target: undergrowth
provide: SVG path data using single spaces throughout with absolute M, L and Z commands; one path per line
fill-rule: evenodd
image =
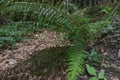
M 59 2 L 62 4 L 55 5 L 53 6 L 44 2 L 39 2 L 39 0 L 33 1 L 26 0 L 20 1 L 9 0 L 7 1 L 1 1 L 0 4 L 1 4 L 0 7 L 1 8 L 0 13 L 0 17 L 3 22 L 6 21 L 6 23 L 0 25 L 0 49 L 5 49 L 5 48 L 9 49 L 14 48 L 16 42 L 21 42 L 26 40 L 27 39 L 26 37 L 31 35 L 32 33 L 41 32 L 39 31 L 43 28 L 49 28 L 53 30 L 64 32 L 66 34 L 66 38 L 68 38 L 70 42 L 70 44 L 66 51 L 59 53 L 66 53 L 64 54 L 60 54 L 54 53 L 56 54 L 50 54 L 42 55 L 41 61 L 38 57 L 32 59 L 32 60 L 34 64 L 34 68 L 37 67 L 37 71 L 36 69 L 34 70 L 39 72 L 39 68 L 38 68 L 40 63 L 37 63 L 40 61 L 40 62 L 43 61 L 42 63 L 44 63 L 44 61 L 43 60 L 53 62 L 53 64 L 57 57 L 61 59 L 61 57 L 59 57 L 63 55 L 67 57 L 65 57 L 65 61 L 62 62 L 65 63 L 66 63 L 67 67 L 66 72 L 67 70 L 67 80 L 77 80 L 78 76 L 83 73 L 85 68 L 85 64 L 84 60 L 86 48 L 94 44 L 95 40 L 99 37 L 101 36 L 102 32 L 111 22 L 112 15 L 116 14 L 118 9 L 120 5 L 117 5 L 117 6 L 109 16 L 106 12 L 107 16 L 104 17 L 107 19 L 101 18 L 104 20 L 99 21 L 95 21 L 88 15 L 84 15 L 84 13 L 80 13 L 83 15 L 79 15 L 79 13 L 68 14 L 68 12 L 63 12 L 63 8 L 62 8 L 64 4 L 63 2 Z

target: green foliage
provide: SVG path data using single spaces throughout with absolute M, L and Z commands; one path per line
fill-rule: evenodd
M 25 37 L 33 33 L 38 32 L 42 29 L 40 28 L 49 28 L 55 30 L 61 31 L 65 33 L 70 42 L 70 46 L 64 51 L 61 52 L 57 54 L 57 50 L 51 54 L 52 52 L 42 55 L 38 56 L 34 56 L 32 60 L 33 64 L 33 68 L 38 67 L 38 68 L 34 70 L 38 71 L 39 69 L 39 67 L 41 63 L 43 64 L 49 62 L 50 62 L 50 67 L 56 66 L 56 64 L 55 64 L 52 65 L 51 63 L 55 63 L 53 61 L 56 63 L 62 62 L 58 60 L 58 62 L 57 61 L 57 59 L 61 59 L 63 55 L 64 56 L 65 56 L 63 63 L 67 63 L 67 80 L 77 80 L 77 77 L 81 74 L 83 73 L 85 67 L 84 62 L 85 52 L 87 43 L 88 44 L 93 44 L 94 40 L 100 36 L 102 32 L 110 22 L 105 19 L 105 21 L 101 21 L 95 22 L 97 23 L 92 22 L 91 18 L 82 15 L 82 18 L 79 14 L 79 17 L 75 15 L 74 15 L 72 19 L 71 16 L 66 14 L 66 12 L 61 11 L 58 7 L 59 5 L 61 8 L 61 3 L 63 8 L 63 2 L 60 2 L 58 6 L 58 4 L 54 5 L 54 4 L 51 0 L 51 3 L 47 2 L 44 0 L 38 1 L 40 0 L 23 0 L 19 1 L 13 0 L 9 0 L 7 1 L 1 1 L 0 4 L 3 4 L 1 5 L 0 6 L 1 10 L 0 11 L 0 17 L 2 20 L 5 16 L 5 18 L 10 20 L 12 22 L 0 26 L 0 48 L 12 48 L 16 42 L 19 42 L 24 41 Z M 87 65 L 88 68 L 90 68 L 89 74 L 90 72 L 91 71 L 95 71 L 95 69 L 90 67 L 91 66 Z M 104 77 L 103 76 L 103 72 L 100 72 L 99 77 L 100 78 Z M 97 74 L 96 72 L 95 72 L 94 73 L 95 78 Z M 111 15 L 115 13 L 117 11 L 114 11 Z M 52 5 L 56 6 L 56 7 L 50 6 Z M 62 54 L 62 53 L 66 53 L 67 54 Z M 50 71 L 49 69 L 48 72 Z M 37 73 L 39 72 L 34 72 Z M 62 0 L 58 0 L 60 1 Z
M 2 12 L 1 16 L 2 16 L 6 15 L 5 16 L 13 22 L 11 23 L 6 23 L 6 25 L 2 25 L 0 29 L 0 36 L 3 37 L 8 37 L 8 36 L 14 39 L 15 42 L 23 41 L 24 37 L 31 34 L 32 33 L 40 31 L 41 28 L 49 28 L 49 27 L 55 30 L 59 30 L 61 31 L 65 30 L 66 32 L 65 27 L 69 32 L 69 28 L 68 27 L 71 22 L 72 21 L 68 20 L 67 16 L 63 13 L 58 11 L 54 8 L 50 6 L 41 4 L 30 3 L 24 2 L 12 2 L 8 4 L 7 4 L 4 9 L 1 9 L 1 13 Z M 10 45 L 9 45 L 7 46 L 12 46 Z M 56 26 L 58 27 L 53 27 Z
M 58 10 L 60 10 L 64 12 L 65 12 L 65 9 L 64 0 L 8 0 L 11 2 L 25 2 L 32 3 L 43 4 L 52 6 Z
M 43 77 L 47 77 L 51 74 L 53 74 L 51 73 L 55 70 L 56 71 L 60 71 L 58 70 L 64 67 L 66 67 L 65 62 L 67 55 L 65 54 L 69 51 L 66 49 L 70 48 L 65 46 L 66 47 L 61 47 L 57 46 L 59 47 L 53 47 L 49 48 L 39 51 L 35 51 L 34 53 L 35 55 L 30 59 L 24 62 L 24 65 L 28 64 L 32 64 L 32 66 L 30 67 L 33 67 L 29 69 L 31 69 L 31 74 L 37 75 L 41 75 L 41 74 L 45 76 Z
M 98 74 L 97 76 L 97 70 L 93 67 L 89 66 L 91 65 L 86 64 L 86 66 L 88 74 L 91 74 L 89 75 L 94 76 L 89 79 L 90 80 L 102 80 L 100 79 L 106 80 L 105 76 L 104 75 L 104 70 L 101 70 Z
M 15 40 L 13 38 L 9 37 L 0 37 L 0 48 L 3 49 L 5 48 L 10 49 L 14 47 L 15 45 Z
M 104 79 L 104 70 L 101 70 L 98 75 L 99 80 L 100 79 Z
M 101 8 L 98 6 L 94 6 L 96 7 L 90 7 L 86 12 L 87 14 L 92 15 L 97 15 L 94 13 L 96 13 L 100 12 Z
M 99 79 L 95 77 L 91 77 L 93 78 L 90 78 L 90 80 L 99 80 Z
M 92 22 L 91 18 L 88 18 L 90 17 L 83 15 L 84 16 L 80 15 L 75 14 L 78 16 L 72 17 L 76 20 L 74 20 L 75 22 L 73 23 L 77 24 L 76 23 L 80 25 L 81 26 L 85 26 L 83 25 L 88 24 Z
M 83 68 L 84 70 L 83 66 L 84 58 L 83 60 L 84 55 L 83 52 L 79 51 L 77 52 L 69 52 L 68 60 L 69 62 L 68 63 L 68 67 L 67 72 L 68 72 L 67 76 L 67 80 L 77 80 L 77 77 L 81 74 L 83 73 Z
M 18 22 L 15 22 L 17 23 L 5 25 L 0 28 L 0 35 L 2 43 L 0 43 L 2 45 L 4 43 L 6 43 L 6 39 L 7 40 L 9 41 L 7 42 L 10 42 L 10 44 L 7 44 L 7 47 L 9 47 L 16 43 L 17 42 L 24 41 L 25 40 L 25 36 L 27 36 L 31 34 L 31 32 L 35 32 L 36 30 L 36 28 L 38 32 L 39 28 L 38 30 L 36 25 L 35 29 L 33 26 L 35 24 L 29 24 L 31 23 L 27 24 L 25 22 L 25 25 L 22 21 L 22 24 Z M 9 40 L 7 39 L 10 39 L 11 40 Z M 7 38 L 8 36 L 9 38 Z M 0 46 L 2 47 L 4 46 L 2 46 Z M 5 46 L 4 48 L 6 48 Z
M 87 12 L 86 13 L 90 15 L 100 15 L 107 14 L 112 10 L 111 7 L 105 6 L 107 5 L 103 5 L 101 6 L 97 6 L 89 8 Z M 95 13 L 97 14 L 94 14 Z
M 78 75 L 82 73 L 84 69 L 83 70 L 84 58 L 83 60 L 84 53 L 83 53 L 85 49 L 86 45 L 86 28 L 80 27 L 82 28 L 77 27 L 76 25 L 71 22 L 73 21 L 69 19 L 68 16 L 60 11 L 56 10 L 55 8 L 48 5 L 45 5 L 37 3 L 21 2 L 10 2 L 9 5 L 8 3 L 4 9 L 1 9 L 1 17 L 3 16 L 7 16 L 12 22 L 13 23 L 8 23 L 0 28 L 1 36 L 1 37 L 5 37 L 7 36 L 11 37 L 15 41 L 14 43 L 18 42 L 22 39 L 26 37 L 27 35 L 31 35 L 31 33 L 37 32 L 42 28 L 51 28 L 55 30 L 63 31 L 63 32 L 67 33 L 67 35 L 70 41 L 71 41 L 71 45 L 66 55 L 67 55 L 67 62 L 68 66 L 67 73 L 68 74 L 67 79 L 70 80 L 77 79 Z M 57 56 L 58 58 L 58 55 L 56 54 L 52 55 L 50 57 L 46 57 L 47 61 L 53 61 L 54 57 Z M 41 61 L 40 60 L 39 58 L 34 58 L 33 62 L 35 63 L 35 67 L 39 66 L 40 65 L 36 65 L 37 60 Z M 49 56 L 49 54 L 45 55 L 43 56 Z M 53 57 L 53 59 L 52 59 L 51 57 Z M 38 69 L 35 70 L 38 71 Z M 43 59 L 42 61 L 44 62 Z M 10 46 L 9 44 L 8 46 Z M 51 58 L 52 60 L 50 60 Z M 72 56 L 73 55 L 75 56 Z
M 86 67 L 89 74 L 95 76 L 97 75 L 96 72 L 95 68 L 90 66 L 87 64 L 86 63 Z
M 101 8 L 101 12 L 106 13 L 104 14 L 108 14 L 112 9 L 111 7 L 106 6 L 102 6 Z
M 99 21 L 95 23 L 91 23 L 85 26 L 88 26 L 88 34 L 89 32 L 88 36 L 89 40 L 88 38 L 89 41 L 88 41 L 90 45 L 93 45 L 94 44 L 94 40 L 100 37 L 103 31 L 110 23 L 110 21 Z
M 85 59 L 87 64 L 91 63 L 91 65 L 96 66 L 98 66 L 98 62 L 99 64 L 102 58 L 102 56 L 93 49 L 89 52 L 86 52 L 86 54 Z
M 75 30 L 74 33 L 73 33 L 69 36 L 71 40 L 72 45 L 69 49 L 68 56 L 68 67 L 67 72 L 68 72 L 67 76 L 67 80 L 76 80 L 79 75 L 82 74 L 82 73 L 84 69 L 84 51 L 86 48 L 86 28 L 84 27 L 79 28 L 73 29 Z
M 18 13 L 17 12 L 22 14 L 23 13 L 29 14 L 30 13 L 31 14 L 32 13 L 34 18 L 35 16 L 37 19 L 36 20 L 40 23 L 38 24 L 42 24 L 40 26 L 46 27 L 52 25 L 62 26 L 61 27 L 66 23 L 70 23 L 67 17 L 68 16 L 63 15 L 65 14 L 61 12 L 59 12 L 54 8 L 50 6 L 41 4 L 34 3 L 22 2 L 14 2 L 16 3 L 11 3 L 11 6 L 8 7 L 1 12 L 6 13 L 8 13 L 6 14 L 11 13 L 8 15 L 14 15 L 14 13 Z M 18 15 L 21 16 L 23 15 Z M 62 25 L 59 25 L 60 24 Z

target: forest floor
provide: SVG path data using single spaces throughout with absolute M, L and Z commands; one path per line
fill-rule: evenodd
M 0 51 L 0 80 L 65 80 L 65 77 L 66 73 L 62 67 L 60 70 L 61 71 L 55 71 L 46 78 L 47 77 L 43 77 L 43 75 L 35 76 L 36 75 L 31 75 L 29 69 L 31 67 L 27 67 L 29 66 L 28 64 L 26 69 L 26 67 L 22 67 L 18 64 L 21 64 L 21 62 L 26 60 L 29 59 L 31 59 L 29 58 L 35 54 L 32 53 L 38 50 L 42 50 L 46 48 L 54 47 L 57 45 L 65 46 L 70 42 L 66 41 L 66 42 L 61 40 L 63 34 L 61 33 L 53 32 L 49 30 L 43 30 L 43 32 L 39 34 L 33 34 L 33 35 L 29 37 L 27 41 L 23 43 L 18 43 L 14 49 L 12 50 L 6 50 Z M 100 44 L 95 46 L 96 51 L 103 55 L 103 59 L 101 64 L 99 68 L 98 66 L 98 70 L 102 69 L 105 70 L 105 76 L 106 76 L 108 80 L 120 80 L 120 28 L 120 22 L 119 22 L 115 25 L 119 26 L 119 27 L 116 28 L 116 30 L 119 30 L 118 32 L 110 33 L 107 34 L 102 40 Z M 85 75 L 80 76 L 80 80 L 88 80 L 89 76 L 87 74 L 83 74 Z
M 29 59 L 32 54 L 34 50 L 43 49 L 51 47 L 55 47 L 53 46 L 63 44 L 58 38 L 60 38 L 61 34 L 59 33 L 56 37 L 56 33 L 45 30 L 44 32 L 38 35 L 39 34 L 36 34 L 27 41 L 29 42 L 23 43 L 19 43 L 16 47 L 16 49 L 11 51 L 9 50 L 1 51 L 0 58 L 0 80 L 65 80 L 65 78 L 66 72 L 64 70 L 57 72 L 56 71 L 47 78 L 43 78 L 42 76 L 37 77 L 30 74 L 29 73 L 27 69 L 27 71 L 22 67 L 16 67 L 16 65 L 27 59 Z M 98 70 L 102 69 L 105 70 L 105 75 L 108 79 L 109 80 L 120 80 L 120 47 L 120 33 L 117 33 L 113 34 L 109 34 L 105 37 L 104 38 L 100 44 L 95 46 L 96 50 L 101 53 L 102 53 L 103 57 L 103 60 L 101 65 L 98 69 Z M 82 76 L 81 75 L 80 80 L 88 80 L 88 78 L 86 74 Z M 40 38 L 42 34 L 42 39 L 40 39 Z M 39 46 L 39 47 L 36 46 L 40 45 Z M 43 41 L 40 41 L 41 40 Z
M 103 60 L 101 66 L 99 67 L 99 71 L 101 69 L 105 70 L 105 74 L 108 79 L 109 80 L 120 80 L 120 31 L 119 33 L 111 34 L 109 34 L 104 38 L 102 43 L 94 47 L 96 48 L 98 52 L 100 51 L 101 52 L 103 56 Z

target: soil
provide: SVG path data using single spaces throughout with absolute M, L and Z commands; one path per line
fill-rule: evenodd
M 98 51 L 99 52 L 100 51 L 101 52 L 103 56 L 103 60 L 100 68 L 98 69 L 102 69 L 105 70 L 105 74 L 108 79 L 109 80 L 120 80 L 120 56 L 119 58 L 120 51 L 120 47 L 116 46 L 118 45 L 120 45 L 120 44 L 119 44 L 120 40 L 116 40 L 119 38 L 120 38 L 120 32 L 119 34 L 115 34 L 106 36 L 103 41 L 104 42 L 100 44 L 95 47 Z M 114 36 L 116 37 L 111 37 Z

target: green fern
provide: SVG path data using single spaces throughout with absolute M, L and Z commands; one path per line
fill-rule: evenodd
M 84 52 L 86 48 L 86 31 L 87 31 L 85 27 L 83 27 L 74 29 L 75 31 L 71 34 L 73 35 L 69 35 L 71 36 L 71 41 L 72 39 L 71 44 L 73 45 L 69 48 L 68 57 L 68 61 L 67 76 L 67 80 L 77 80 L 78 76 L 83 73 L 84 69 Z
M 67 57 L 69 57 L 68 62 L 68 67 L 67 72 L 68 72 L 67 76 L 67 80 L 77 80 L 79 75 L 83 73 L 84 69 L 83 64 L 84 66 L 84 61 L 83 56 L 84 58 L 84 53 L 81 51 L 77 51 L 79 52 L 69 52 L 69 56 Z
M 68 50 L 66 56 L 67 54 L 67 61 L 66 59 L 67 65 L 67 80 L 77 80 L 77 79 L 81 73 L 82 74 L 84 70 L 84 52 L 86 49 L 87 40 L 92 38 L 88 38 L 88 33 L 91 37 L 93 35 L 94 37 L 99 36 L 95 34 L 97 33 L 101 34 L 101 29 L 102 31 L 105 27 L 104 26 L 104 22 L 102 23 L 100 23 L 101 28 L 100 31 L 96 31 L 96 29 L 100 29 L 98 27 L 99 24 L 96 23 L 95 25 L 94 23 L 86 24 L 89 26 L 80 26 L 80 24 L 75 24 L 73 20 L 71 20 L 67 14 L 61 11 L 56 8 L 49 6 L 51 5 L 46 4 L 42 4 L 42 2 L 38 0 L 35 1 L 31 0 L 15 1 L 17 0 L 8 0 L 7 4 L 5 1 L 1 2 L 0 3 L 5 5 L 0 5 L 1 8 L 0 12 L 1 18 L 4 16 L 8 16 L 6 17 L 13 21 L 12 23 L 9 23 L 5 25 L 1 26 L 0 31 L 0 37 L 1 37 L 3 42 L 0 43 L 0 44 L 4 44 L 4 41 L 8 41 L 10 39 L 5 40 L 5 38 L 9 36 L 11 41 L 15 43 L 15 42 L 19 41 L 18 36 L 21 38 L 23 38 L 23 36 L 31 34 L 31 33 L 39 31 L 42 28 L 53 28 L 54 30 L 58 30 L 62 31 L 68 35 L 65 36 L 67 36 L 71 43 L 69 44 L 71 44 L 67 50 Z M 13 19 L 16 17 L 21 17 L 21 19 L 19 20 Z M 56 54 L 52 55 L 54 56 L 58 55 Z M 57 4 L 57 5 L 61 3 L 61 2 Z M 48 60 L 50 58 L 49 56 Z M 20 16 L 15 16 L 18 15 Z M 45 0 L 41 0 L 43 1 Z M 54 60 L 54 57 L 53 58 Z
M 61 11 L 56 10 L 55 8 L 48 5 L 45 5 L 37 3 L 21 2 L 10 2 L 9 5 L 8 3 L 4 9 L 1 9 L 2 15 L 6 15 L 12 20 L 15 22 L 2 26 L 4 27 L 2 28 L 1 29 L 1 36 L 12 36 L 15 41 L 18 39 L 16 39 L 18 35 L 21 37 L 26 34 L 28 34 L 34 32 L 34 30 L 38 30 L 45 27 L 49 28 L 55 25 L 57 30 L 61 30 L 69 34 L 67 35 L 71 41 L 71 45 L 69 49 L 68 48 L 68 52 L 67 57 L 68 55 L 67 64 L 68 64 L 67 73 L 68 74 L 67 77 L 68 80 L 76 80 L 80 73 L 81 74 L 83 72 L 84 66 L 83 68 L 84 60 L 84 53 L 83 53 L 85 49 L 86 45 L 86 31 L 87 31 L 85 27 L 76 27 L 75 23 L 74 25 L 73 22 L 73 21 L 69 19 L 69 18 L 66 14 L 61 12 Z M 16 22 L 14 21 L 14 16 L 13 15 L 17 14 L 20 13 L 20 17 L 22 13 L 23 14 L 22 21 L 21 20 Z M 29 13 L 35 17 L 35 21 L 27 21 L 27 19 L 26 15 L 30 14 Z M 2 32 L 2 30 L 6 31 L 6 32 L 6 33 Z M 6 30 L 10 30 L 11 28 L 11 32 L 9 33 L 10 32 Z M 18 31 L 22 33 L 17 33 Z M 23 29 L 23 33 L 22 31 Z
M 63 10 L 61 11 L 65 12 L 64 4 L 64 0 L 8 0 L 11 2 L 23 2 L 34 3 L 43 4 L 47 5 L 52 6 L 58 10 Z
M 42 24 L 45 24 L 41 26 L 45 27 L 44 26 L 54 25 L 58 26 L 63 27 L 61 29 L 65 27 L 64 25 L 66 25 L 66 23 L 69 24 L 72 22 L 67 18 L 69 17 L 65 16 L 65 14 L 56 10 L 56 9 L 50 6 L 41 4 L 34 3 L 20 2 L 14 2 L 16 3 L 11 3 L 11 6 L 9 6 L 5 9 L 1 10 L 3 11 L 1 12 L 5 14 L 12 13 L 8 15 L 13 15 L 15 13 L 19 12 L 28 13 L 28 15 L 31 11 L 34 15 L 35 13 L 38 18 L 38 22 L 41 22 L 42 19 Z M 58 28 L 60 27 L 56 27 Z

